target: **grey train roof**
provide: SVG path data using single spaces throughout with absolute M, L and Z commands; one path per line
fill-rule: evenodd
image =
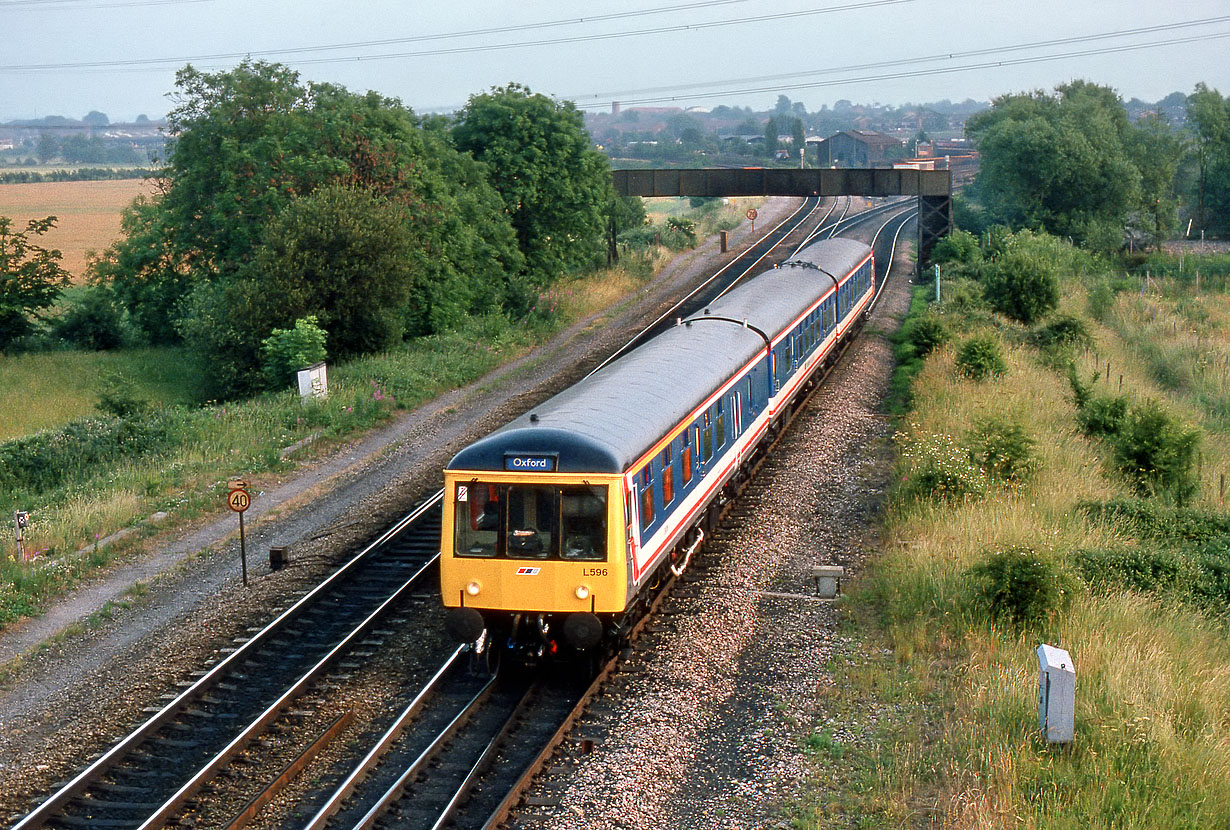
M 558 454 L 557 472 L 621 473 L 735 373 L 765 348 L 761 335 L 737 323 L 707 321 L 672 328 L 458 453 L 446 467 L 451 470 L 503 470 L 507 455 Z M 710 316 L 729 316 L 772 335 L 794 319 L 832 285 L 829 279 L 815 270 L 790 267 L 766 272 L 710 306 Z M 812 256 L 825 270 L 850 269 L 868 252 L 866 246 L 844 240 L 833 240 L 808 247 L 798 259 Z M 832 249 L 834 256 L 813 248 Z
M 824 273 L 808 265 L 814 265 L 840 278 L 854 269 L 871 251 L 864 243 L 838 238 L 814 243 L 778 268 L 765 272 L 710 304 L 708 313 L 746 321 L 751 325 L 772 335 L 780 332 L 800 315 L 817 298 L 833 286 L 833 280 Z M 796 289 L 801 279 L 814 289 L 805 292 Z

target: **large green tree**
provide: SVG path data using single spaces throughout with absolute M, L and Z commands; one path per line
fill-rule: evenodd
M 160 173 L 160 196 L 134 205 L 125 217 L 127 235 L 100 259 L 94 274 L 111 281 L 152 337 L 164 338 L 169 328 L 189 336 L 199 355 L 229 364 L 212 394 L 243 393 L 254 373 L 260 342 L 275 328 L 290 328 L 299 317 L 315 313 L 330 332 L 330 353 L 344 354 L 387 345 L 392 337 L 388 320 L 399 320 L 397 335 L 431 332 L 456 324 L 465 314 L 498 308 L 511 274 L 524 266 L 504 204 L 479 163 L 452 147 L 446 130 L 424 122 L 398 102 L 372 93 L 356 94 L 331 84 L 304 84 L 286 66 L 247 61 L 229 72 L 205 73 L 188 66 L 177 74 L 177 105 L 169 117 L 168 166 Z M 373 302 L 356 269 L 342 268 L 327 250 L 309 251 L 308 247 L 337 245 L 358 263 L 386 262 L 380 249 L 396 243 L 406 265 L 388 272 L 404 284 L 377 300 L 390 303 L 373 331 L 358 331 L 374 323 L 355 306 Z M 304 295 L 304 302 L 263 305 L 254 298 L 274 295 L 292 280 L 347 282 Z M 395 216 L 402 231 L 359 232 Z M 154 299 L 163 315 L 137 311 L 136 306 Z M 210 320 L 226 337 L 211 335 L 199 321 Z M 335 235 L 322 233 L 330 221 L 339 224 Z M 328 190 L 330 198 L 310 199 L 316 192 Z M 280 268 L 303 268 L 311 271 L 282 273 Z
M 8 349 L 15 340 L 34 331 L 34 316 L 55 302 L 64 286 L 68 284 L 69 276 L 59 264 L 60 254 L 58 250 L 44 248 L 32 241 L 54 226 L 56 217 L 52 216 L 39 220 L 30 220 L 24 231 L 12 229 L 12 219 L 0 215 L 0 351 Z
M 967 134 L 977 142 L 982 161 L 975 192 L 994 220 L 1016 227 L 1041 228 L 1053 233 L 1104 242 L 1120 237 L 1129 212 L 1141 204 L 1141 175 L 1130 148 L 1134 131 L 1115 91 L 1080 80 L 1058 87 L 1054 96 L 1039 92 L 1005 96 L 994 101 L 991 109 L 972 116 L 967 123 Z
M 1230 103 L 1217 91 L 1200 82 L 1188 99 L 1187 110 L 1193 155 L 1196 168 L 1191 190 L 1194 220 L 1201 229 L 1223 230 L 1230 226 Z
M 529 287 L 547 285 L 562 274 L 594 262 L 603 252 L 611 201 L 615 198 L 607 158 L 592 148 L 581 114 L 571 102 L 557 102 L 516 83 L 469 98 L 452 131 L 456 146 L 486 165 L 489 179 L 500 194 L 525 259 Z

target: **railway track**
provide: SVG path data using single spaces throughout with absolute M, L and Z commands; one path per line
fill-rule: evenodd
M 301 696 L 374 633 L 380 622 L 431 581 L 437 560 L 440 514 L 438 497 L 422 504 L 275 620 L 241 644 L 118 743 L 16 824 L 14 830 L 48 827 L 151 828 L 163 826 L 233 758 L 274 723 Z
M 345 659 L 366 658 L 379 643 L 381 622 L 403 611 L 414 594 L 434 593 L 441 493 L 436 493 L 332 576 L 231 653 L 14 826 L 14 830 L 42 827 L 161 827 L 187 814 L 189 823 L 203 789 L 265 733 Z M 385 729 L 371 748 L 334 763 L 350 770 L 333 787 L 313 793 L 306 806 L 314 815 L 304 827 L 441 826 L 494 827 L 506 818 L 532 779 L 603 684 L 617 671 L 618 663 L 610 660 L 587 690 L 576 687 L 575 673 L 566 678 L 493 671 L 458 649 Z M 816 223 L 803 242 L 869 221 L 868 215 L 849 216 L 849 199 L 836 219 L 838 200 L 824 208 L 818 200 L 810 200 L 774 230 L 774 245 L 755 249 L 726 268 L 654 324 L 684 313 L 687 302 L 702 307 L 734 284 L 810 220 Z M 240 828 L 273 796 L 274 791 L 308 764 L 315 749 L 332 741 L 349 724 L 343 714 L 318 736 L 303 756 L 250 801 L 227 826 Z M 867 213 L 898 213 L 893 241 L 907 221 L 900 205 L 888 204 Z

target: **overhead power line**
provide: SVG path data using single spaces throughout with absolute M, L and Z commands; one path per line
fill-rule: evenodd
M 1107 32 L 1010 45 L 859 64 L 852 64 L 786 73 L 691 83 L 666 85 L 628 90 L 606 91 L 573 96 L 560 96 L 576 102 L 586 98 L 603 99 L 604 105 L 612 99 L 627 96 L 642 96 L 658 93 L 678 93 L 693 90 L 795 80 L 814 76 L 853 72 L 1013 52 L 1136 36 L 1230 22 L 1230 15 Z
M 660 9 L 602 15 L 542 23 L 441 34 L 312 46 L 172 57 L 33 64 L 0 65 L 0 72 L 20 72 L 135 67 L 260 57 L 275 57 L 316 52 L 360 49 L 408 43 L 496 34 L 613 19 L 731 4 L 743 0 L 708 0 L 710 1 Z M 356 61 L 384 60 L 510 50 L 694 31 L 762 22 L 775 21 L 909 3 L 915 0 L 862 0 L 862 1 L 789 12 L 781 12 L 735 19 L 672 25 L 635 30 L 505 43 L 450 47 L 415 51 L 298 59 L 293 63 L 297 66 Z
M 620 99 L 620 104 L 624 107 L 649 104 L 676 103 L 682 100 L 708 99 L 740 95 L 794 91 L 869 82 L 933 76 L 985 69 L 1034 64 L 1075 58 L 1144 50 L 1184 44 L 1217 40 L 1230 38 L 1230 31 L 1148 42 L 1067 52 L 1059 54 L 990 61 L 951 67 L 939 67 L 900 72 L 858 76 L 811 82 L 742 88 L 693 94 Z M 583 110 L 609 106 L 609 102 L 576 105 Z

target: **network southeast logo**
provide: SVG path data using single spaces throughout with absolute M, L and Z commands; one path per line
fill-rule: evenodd
M 516 571 L 517 575 L 536 575 L 540 572 L 540 568 L 536 567 L 521 567 Z

